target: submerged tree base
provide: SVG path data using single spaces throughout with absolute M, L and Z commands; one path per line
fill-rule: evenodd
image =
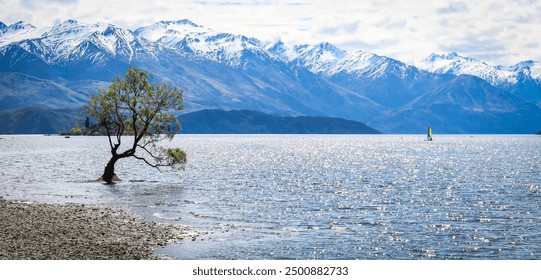
M 104 180 L 103 177 L 98 177 L 100 178 L 96 179 L 96 182 L 101 182 L 109 184 L 113 184 L 117 182 L 121 182 L 122 180 L 116 175 L 114 175 L 112 179 L 112 183 L 111 181 L 110 183 Z

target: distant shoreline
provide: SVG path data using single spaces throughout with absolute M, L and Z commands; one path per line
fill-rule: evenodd
M 72 204 L 61 205 L 53 204 L 32 203 L 8 201 L 0 197 L 0 260 L 7 260 L 83 260 L 87 259 L 116 260 L 164 259 L 154 253 L 155 248 L 163 246 L 172 241 L 176 241 L 188 238 L 189 234 L 184 229 L 177 225 L 168 225 L 145 221 L 124 211 L 107 207 Z

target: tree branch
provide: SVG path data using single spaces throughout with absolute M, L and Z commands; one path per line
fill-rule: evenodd
M 162 160 L 162 158 L 156 156 L 150 151 L 146 148 L 146 143 L 145 146 L 138 145 L 138 147 L 142 149 L 146 152 L 153 158 L 158 160 Z
M 121 110 L 119 103 L 119 100 L 115 98 L 115 109 L 114 107 L 115 112 L 114 112 L 117 119 L 116 121 L 117 127 L 118 129 L 116 135 L 118 145 L 119 144 L 121 144 L 121 136 L 123 135 L 124 131 L 124 127 L 125 127 L 123 119 L 124 119 L 119 111 L 120 110 Z
M 105 126 L 109 142 L 112 152 L 114 151 L 116 152 L 116 150 L 115 150 L 111 139 L 111 135 L 109 127 L 106 120 L 104 120 L 103 123 L 104 127 Z
M 135 155 L 133 155 L 133 157 L 139 160 L 141 160 L 145 162 L 148 165 L 157 169 L 161 171 L 159 168 L 162 167 L 169 167 L 172 165 L 168 164 L 157 164 L 159 163 L 154 164 L 150 162 L 146 159 L 144 157 L 140 157 Z

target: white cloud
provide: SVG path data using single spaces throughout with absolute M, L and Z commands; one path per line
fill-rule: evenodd
M 537 50 L 541 43 L 535 34 L 541 34 L 541 1 L 524 0 L 516 1 L 499 0 L 481 1 L 431 1 L 425 0 L 403 1 L 396 0 L 376 1 L 346 1 L 272 0 L 250 1 L 246 0 L 218 1 L 161 0 L 151 1 L 117 0 L 22 0 L 8 1 L 2 0 L 2 9 L 0 13 L 0 21 L 9 24 L 22 19 L 37 26 L 48 26 L 71 18 L 90 23 L 99 21 L 108 22 L 131 29 L 163 20 L 189 19 L 214 30 L 247 35 L 265 40 L 281 39 L 290 43 L 315 43 L 327 41 L 347 49 L 361 49 L 412 63 L 425 57 L 432 52 L 458 52 L 463 55 L 481 58 L 492 64 L 513 64 L 526 59 L 541 60 L 541 53 Z
M 444 14 L 463 13 L 467 13 L 469 9 L 467 2 L 451 1 L 449 2 L 448 2 L 446 6 L 437 9 L 438 14 Z

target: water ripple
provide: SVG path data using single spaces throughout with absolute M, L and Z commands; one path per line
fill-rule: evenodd
M 62 203 L 69 202 L 101 203 L 125 208 L 154 221 L 185 224 L 203 233 L 195 240 L 166 247 L 161 252 L 182 259 L 525 259 L 541 259 L 541 189 L 541 142 L 536 136 L 439 136 L 434 142 L 425 142 L 421 136 L 264 135 L 180 135 L 168 146 L 180 146 L 188 152 L 189 161 L 184 171 L 165 171 L 161 173 L 134 160 L 119 161 L 117 172 L 125 181 L 114 186 L 107 186 L 97 183 L 74 183 L 98 178 L 108 156 L 106 139 L 102 137 L 71 137 L 7 136 L 0 140 L 1 182 L 0 195 L 8 198 Z

